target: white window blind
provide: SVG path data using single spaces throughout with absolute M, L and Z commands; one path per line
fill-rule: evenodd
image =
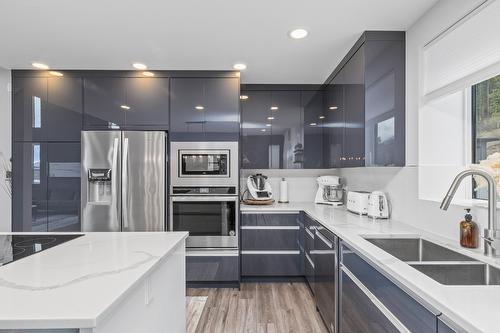
M 500 68 L 500 0 L 490 0 L 468 16 L 447 32 L 425 47 L 423 51 L 423 93 L 427 100 L 445 93 L 462 89 L 495 74 Z

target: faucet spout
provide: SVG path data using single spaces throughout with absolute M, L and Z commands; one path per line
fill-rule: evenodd
M 493 235 L 500 234 L 497 218 L 497 194 L 496 183 L 492 175 L 486 171 L 475 169 L 466 169 L 458 174 L 454 179 L 451 185 L 441 203 L 440 208 L 443 210 L 447 210 L 461 182 L 468 176 L 478 175 L 485 179 L 488 185 L 488 226 L 484 236 L 489 238 Z M 490 244 L 491 243 L 485 242 L 485 253 L 491 253 Z

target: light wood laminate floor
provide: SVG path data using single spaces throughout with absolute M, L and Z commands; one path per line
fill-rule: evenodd
M 207 300 L 195 333 L 236 333 L 240 332 L 251 333 L 274 333 L 291 332 L 326 333 L 327 331 L 316 309 L 312 295 L 306 283 L 241 283 L 241 290 L 228 288 L 216 289 L 187 289 L 187 296 L 208 296 Z

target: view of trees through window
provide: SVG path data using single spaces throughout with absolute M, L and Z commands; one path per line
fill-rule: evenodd
M 488 80 L 478 83 L 472 87 L 472 111 L 473 123 L 474 153 L 474 162 L 494 166 L 500 162 L 500 74 Z M 478 198 L 485 199 L 487 195 L 485 190 L 479 190 L 474 196 Z M 488 159 L 492 159 L 491 164 L 484 161 Z M 494 154 L 499 153 L 498 159 Z

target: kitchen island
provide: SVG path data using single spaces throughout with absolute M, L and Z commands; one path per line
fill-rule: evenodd
M 54 332 L 58 333 L 145 332 L 185 332 L 185 239 L 189 233 L 183 232 L 129 233 L 111 233 L 86 233 L 79 237 L 0 267 L 0 332 Z

